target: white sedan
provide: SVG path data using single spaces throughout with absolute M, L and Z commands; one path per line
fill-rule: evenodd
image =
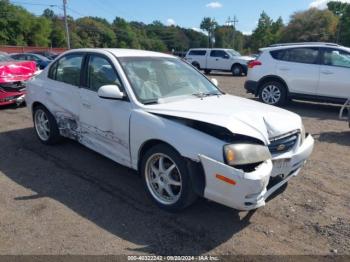
M 59 57 L 37 77 L 28 84 L 27 104 L 33 116 L 36 133 L 39 140 L 45 144 L 55 144 L 65 137 L 73 139 L 122 165 L 135 169 L 142 175 L 147 192 L 157 205 L 168 210 L 180 210 L 192 204 L 199 195 L 208 199 L 239 210 L 251 210 L 265 205 L 265 200 L 275 191 L 297 175 L 313 150 L 314 141 L 312 137 L 306 134 L 300 117 L 294 113 L 261 103 L 225 94 L 217 88 L 217 81 L 209 80 L 190 65 L 170 55 L 145 51 L 117 49 L 81 49 L 67 52 Z

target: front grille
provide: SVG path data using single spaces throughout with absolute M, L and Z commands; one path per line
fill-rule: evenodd
M 286 152 L 290 150 L 294 147 L 298 140 L 299 132 L 294 132 L 292 133 L 286 134 L 275 138 L 270 140 L 269 151 L 270 149 L 271 154 L 278 154 Z

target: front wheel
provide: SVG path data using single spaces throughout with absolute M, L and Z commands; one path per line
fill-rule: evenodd
M 279 106 L 285 104 L 287 99 L 286 98 L 286 90 L 285 86 L 281 83 L 276 81 L 272 81 L 264 84 L 263 85 L 260 89 L 259 94 L 259 100 L 264 103 L 271 105 Z
M 34 125 L 37 137 L 38 137 L 41 142 L 48 145 L 52 145 L 58 143 L 61 139 L 58 128 L 57 123 L 54 117 L 45 107 L 41 106 L 36 106 L 34 109 L 33 115 Z
M 189 173 L 185 160 L 182 156 L 169 146 L 162 144 L 155 146 L 146 152 L 142 159 L 141 166 L 141 170 L 146 190 L 151 199 L 160 207 L 169 211 L 179 211 L 189 206 L 195 201 L 197 197 L 193 190 L 193 189 Z

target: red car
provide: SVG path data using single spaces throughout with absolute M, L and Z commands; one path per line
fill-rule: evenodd
M 13 104 L 20 104 L 24 102 L 25 92 L 25 87 L 24 83 L 28 80 L 34 76 L 36 69 L 36 63 L 32 61 L 16 61 L 11 58 L 5 53 L 0 53 L 0 106 L 8 105 Z

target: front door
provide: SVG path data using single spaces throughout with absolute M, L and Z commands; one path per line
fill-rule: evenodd
M 111 61 L 114 58 L 109 58 L 103 55 L 97 54 L 91 54 L 87 56 L 85 72 L 86 77 L 84 79 L 80 94 L 81 107 L 80 112 L 80 119 L 83 136 L 81 143 L 111 159 L 123 165 L 130 166 L 129 137 L 129 121 L 131 113 L 131 105 L 129 101 L 125 100 L 113 100 L 100 98 L 97 93 L 98 89 L 102 86 L 107 85 L 117 85 L 123 92 L 123 87 L 117 72 Z
M 211 54 L 208 56 L 207 64 L 207 68 L 215 70 L 230 70 L 231 68 L 230 56 L 223 50 L 213 50 L 209 53 Z
M 320 82 L 318 90 L 318 95 L 321 96 L 331 97 L 338 98 L 350 98 L 350 53 L 345 51 L 331 48 L 328 48 L 323 50 L 323 62 L 321 66 L 320 73 Z

